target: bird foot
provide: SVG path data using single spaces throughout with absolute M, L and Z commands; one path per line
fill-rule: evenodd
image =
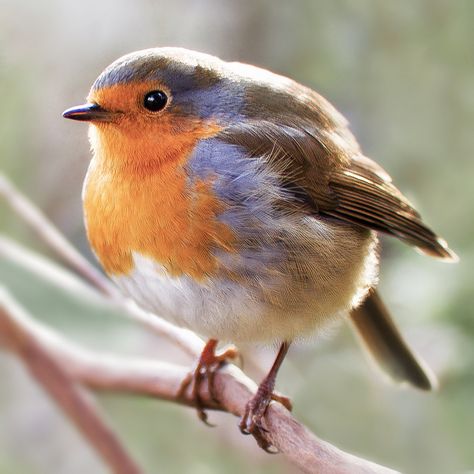
M 263 425 L 264 416 L 271 401 L 277 401 L 291 411 L 292 407 L 291 400 L 287 397 L 280 394 L 272 392 L 272 386 L 264 381 L 259 387 L 255 396 L 247 403 L 246 408 L 239 425 L 241 432 L 246 435 L 253 435 L 258 444 L 262 449 L 271 454 L 275 454 L 278 452 L 267 440 L 265 435 L 269 430 Z
M 201 390 L 202 384 L 206 381 L 211 399 L 217 403 L 220 403 L 215 394 L 214 383 L 215 373 L 231 359 L 237 358 L 240 355 L 235 347 L 230 347 L 218 354 L 214 353 L 218 342 L 210 339 L 204 348 L 194 369 L 190 371 L 181 384 L 178 393 L 178 398 L 187 398 L 186 393 L 189 387 L 191 387 L 191 399 L 194 403 L 199 419 L 209 426 L 215 426 L 208 422 L 208 417 L 204 408 L 205 404 L 202 399 L 201 394 Z

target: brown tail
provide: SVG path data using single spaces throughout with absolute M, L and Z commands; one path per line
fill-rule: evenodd
M 371 357 L 395 382 L 408 383 L 417 388 L 424 390 L 431 390 L 436 389 L 437 385 L 436 377 L 431 371 L 409 348 L 393 321 L 389 313 L 377 292 L 373 290 L 363 303 L 351 313 L 351 320 L 362 343 Z

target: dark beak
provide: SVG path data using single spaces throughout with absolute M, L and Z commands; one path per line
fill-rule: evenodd
M 118 113 L 107 111 L 97 104 L 85 104 L 83 105 L 77 106 L 70 108 L 63 112 L 63 117 L 74 120 L 83 121 L 88 121 L 92 122 L 96 121 L 103 122 L 111 122 Z

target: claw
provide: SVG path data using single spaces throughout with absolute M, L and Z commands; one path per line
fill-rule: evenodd
M 266 435 L 270 432 L 262 423 L 266 410 L 271 400 L 271 394 L 263 399 L 258 399 L 257 396 L 250 400 L 246 407 L 246 409 L 239 425 L 241 433 L 245 435 L 252 435 L 255 439 L 259 447 L 268 453 L 273 454 L 279 453 L 267 440 Z
M 273 400 L 279 402 L 291 411 L 292 405 L 290 399 L 278 393 L 273 392 L 274 385 L 277 372 L 288 350 L 289 344 L 283 343 L 275 361 L 270 371 L 261 383 L 255 395 L 247 404 L 239 425 L 241 433 L 247 435 L 252 434 L 258 445 L 269 454 L 278 454 L 278 450 L 267 440 L 269 431 L 263 424 L 264 418 L 269 405 Z
M 291 400 L 291 399 L 284 395 L 279 393 L 280 392 L 273 392 L 271 396 L 271 399 L 283 405 L 287 410 L 291 412 L 293 407 Z
M 263 424 L 264 415 L 272 399 L 272 393 L 264 393 L 259 390 L 254 398 L 249 401 L 246 406 L 245 412 L 240 422 L 239 427 L 241 432 L 246 435 L 253 435 L 259 446 L 267 452 L 274 452 L 270 450 L 271 444 L 266 439 L 266 435 L 269 431 Z
M 181 384 L 178 393 L 178 398 L 186 399 L 185 394 L 189 387 L 191 387 L 191 399 L 194 403 L 196 410 L 197 415 L 200 420 L 209 426 L 214 426 L 207 421 L 208 417 L 206 412 L 204 408 L 204 403 L 200 394 L 200 387 L 203 382 L 205 377 L 201 370 L 202 369 L 198 366 L 193 370 L 191 371 Z
M 230 359 L 236 358 L 239 354 L 237 350 L 233 347 L 228 348 L 220 354 L 215 354 L 215 349 L 217 345 L 217 341 L 213 339 L 208 341 L 203 350 L 196 366 L 186 377 L 182 382 L 178 391 L 178 398 L 185 398 L 186 391 L 191 387 L 191 399 L 194 403 L 198 417 L 202 422 L 211 427 L 216 426 L 208 422 L 208 417 L 204 408 L 205 404 L 200 394 L 202 384 L 207 380 L 209 394 L 211 398 L 215 403 L 220 404 L 215 394 L 214 387 L 214 380 L 216 371 Z

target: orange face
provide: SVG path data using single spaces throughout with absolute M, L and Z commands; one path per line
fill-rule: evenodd
M 154 166 L 177 159 L 190 152 L 198 140 L 215 135 L 220 129 L 216 123 L 204 121 L 191 115 L 181 114 L 179 109 L 172 106 L 173 98 L 168 88 L 164 84 L 154 82 L 118 84 L 102 89 L 91 91 L 87 101 L 97 104 L 103 109 L 111 114 L 110 121 L 100 121 L 94 122 L 95 129 L 91 135 L 92 147 L 101 155 L 113 156 L 117 164 L 127 164 L 136 167 L 143 166 L 147 167 Z M 147 110 L 144 105 L 144 97 L 151 91 L 163 91 L 167 97 L 167 102 L 163 109 L 156 111 Z

